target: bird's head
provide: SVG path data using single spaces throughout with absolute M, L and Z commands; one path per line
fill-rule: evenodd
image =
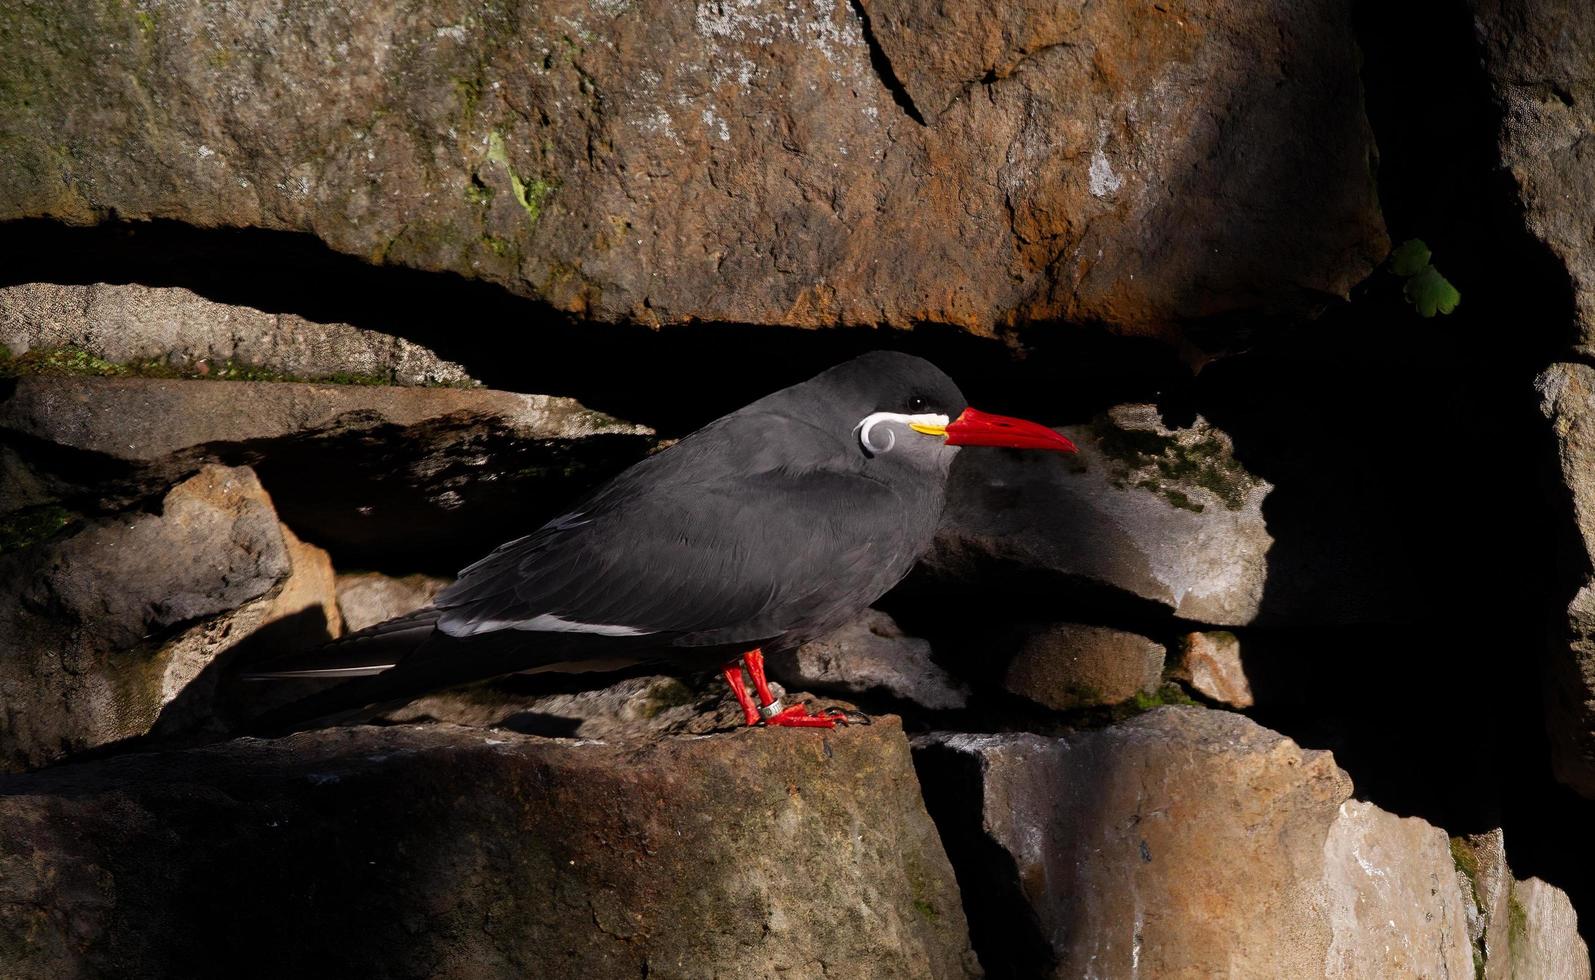
M 969 406 L 958 387 L 945 373 L 921 358 L 894 352 L 874 352 L 845 363 L 813 379 L 830 387 L 835 397 L 831 404 L 844 411 L 856 449 L 870 458 L 945 467 L 959 446 L 986 446 L 1075 452 L 1077 447 L 1065 437 L 1037 423 L 979 411 Z

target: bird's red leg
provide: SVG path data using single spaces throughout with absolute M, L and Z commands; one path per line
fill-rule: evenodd
M 723 667 L 723 673 L 725 678 L 744 713 L 746 724 L 750 726 L 756 725 L 760 721 L 759 713 L 746 689 L 742 674 L 742 664 L 740 659 L 731 662 Z
M 765 675 L 762 651 L 756 648 L 743 656 L 753 681 L 761 707 L 759 713 L 763 718 L 766 725 L 781 727 L 810 727 L 833 728 L 839 722 L 846 722 L 846 716 L 840 713 L 832 714 L 810 715 L 805 705 L 800 704 L 785 708 L 771 695 Z
M 760 705 L 767 709 L 774 708 L 779 711 L 776 700 L 770 692 L 765 674 L 763 657 L 762 652 L 758 647 L 743 655 L 743 660 L 753 681 Z

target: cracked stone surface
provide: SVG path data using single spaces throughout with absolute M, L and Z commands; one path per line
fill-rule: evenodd
M 259 0 L 217 6 L 192 0 L 96 5 L 50 0 L 0 10 L 0 220 L 43 216 L 83 224 L 115 217 L 311 233 L 335 250 L 381 263 L 468 274 L 587 318 L 662 324 L 701 321 L 805 326 L 951 324 L 986 335 L 1057 317 L 1132 333 L 1178 335 L 1182 323 L 1236 311 L 1305 314 L 1362 279 L 1386 251 L 1348 8 L 1333 0 L 1184 0 L 1088 5 L 921 3 L 914 0 L 738 0 L 726 3 L 410 0 L 379 8 L 314 2 L 287 9 Z

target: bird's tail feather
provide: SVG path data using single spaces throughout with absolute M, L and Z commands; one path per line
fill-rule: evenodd
M 260 735 L 283 734 L 312 726 L 345 723 L 369 717 L 430 692 L 525 669 L 540 659 L 553 663 L 562 657 L 559 643 L 539 643 L 541 656 L 528 658 L 526 635 L 511 630 L 508 635 L 476 636 L 463 641 L 445 635 L 435 627 L 439 614 L 436 609 L 425 609 L 346 636 L 313 652 L 278 658 L 242 676 L 252 680 L 340 680 L 335 685 L 260 714 L 247 725 L 247 732 Z
M 268 661 L 242 675 L 244 680 L 259 681 L 294 679 L 337 679 L 375 676 L 392 668 L 425 644 L 435 632 L 439 611 L 429 607 L 407 615 L 383 622 L 335 640 L 313 651 L 298 653 Z

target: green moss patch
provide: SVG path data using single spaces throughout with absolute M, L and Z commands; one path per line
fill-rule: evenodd
M 501 165 L 508 176 L 514 196 L 533 224 L 539 220 L 543 206 L 557 187 L 557 182 L 539 176 L 529 181 L 524 180 L 511 166 L 506 145 L 502 134 L 495 130 L 489 134 L 488 160 Z
M 695 703 L 697 696 L 686 684 L 672 678 L 653 685 L 649 688 L 645 699 L 640 707 L 640 713 L 644 719 L 651 719 L 669 709 Z
M 1233 459 L 1227 446 L 1218 435 L 1210 431 L 1201 433 L 1194 440 L 1147 430 L 1124 428 L 1105 418 L 1093 422 L 1092 429 L 1099 450 L 1109 463 L 1113 485 L 1121 489 L 1132 487 L 1158 493 L 1172 506 L 1200 513 L 1206 508 L 1188 492 L 1191 488 L 1199 488 L 1214 494 L 1229 510 L 1241 510 L 1253 483 L 1252 477 Z
M 1456 869 L 1464 875 L 1473 887 L 1474 895 L 1476 904 L 1482 905 L 1478 891 L 1477 880 L 1480 870 L 1478 859 L 1473 850 L 1463 838 L 1457 837 L 1450 837 L 1450 851 Z
M 103 377 L 126 376 L 132 373 L 130 367 L 108 361 L 83 348 L 73 345 L 52 348 L 37 348 L 15 357 L 7 356 L 0 367 L 8 376 L 45 375 L 66 375 Z
M 1518 899 L 1514 885 L 1509 897 L 1508 908 L 1509 930 L 1509 939 L 1514 944 L 1527 940 L 1528 922 L 1526 910 Z
M 47 504 L 17 510 L 0 516 L 0 554 L 15 552 L 53 538 L 76 522 L 78 515 L 56 504 Z
M 18 356 L 12 356 L 9 351 L 0 351 L 0 377 L 61 376 L 97 377 L 124 377 L 195 380 L 272 382 L 299 382 L 369 386 L 390 386 L 396 383 L 390 375 L 351 371 L 336 371 L 321 375 L 295 375 L 276 368 L 229 359 L 221 362 L 200 361 L 178 364 L 155 358 L 119 363 L 109 361 L 75 344 L 50 348 L 36 348 Z
M 1172 682 L 1166 682 L 1151 694 L 1138 692 L 1129 704 L 1138 713 L 1165 706 L 1194 706 L 1199 704 L 1187 694 L 1183 688 Z

